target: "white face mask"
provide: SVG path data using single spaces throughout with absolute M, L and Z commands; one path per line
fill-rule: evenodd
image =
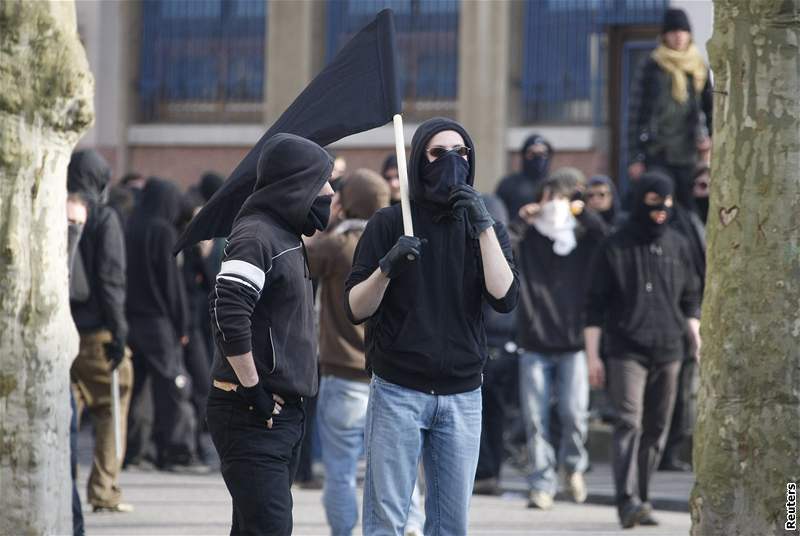
M 565 199 L 556 199 L 543 204 L 539 214 L 534 221 L 533 225 L 541 234 L 553 240 L 553 250 L 557 255 L 564 256 L 568 255 L 576 247 L 577 243 L 574 230 L 577 224 L 576 220 L 572 214 L 569 200 Z

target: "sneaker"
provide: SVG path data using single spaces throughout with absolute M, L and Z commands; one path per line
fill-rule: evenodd
M 134 506 L 128 503 L 124 503 L 120 502 L 113 506 L 93 505 L 93 512 L 96 513 L 108 512 L 119 513 L 129 513 L 134 511 Z
M 502 493 L 496 478 L 491 477 L 489 478 L 475 480 L 473 491 L 473 495 L 483 495 L 496 496 Z
M 529 491 L 528 503 L 527 508 L 534 508 L 544 510 L 548 510 L 552 508 L 553 504 L 553 496 L 545 492 L 536 490 Z
M 418 528 L 414 527 L 416 528 L 407 528 L 404 533 L 404 536 L 424 536 L 422 529 Z
M 653 517 L 652 512 L 652 505 L 648 502 L 642 503 L 643 511 L 641 515 L 640 514 L 639 524 L 643 526 L 658 526 L 659 522 Z
M 623 529 L 633 528 L 644 519 L 651 514 L 651 508 L 649 503 L 641 503 L 633 501 L 629 501 L 618 508 L 620 523 Z
M 582 473 L 578 472 L 575 472 L 567 475 L 566 474 L 564 487 L 574 501 L 575 503 L 582 504 L 587 500 L 588 493 L 585 481 Z

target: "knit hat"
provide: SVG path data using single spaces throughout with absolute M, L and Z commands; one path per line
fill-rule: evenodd
M 687 15 L 682 9 L 672 8 L 667 10 L 664 16 L 662 27 L 662 34 L 673 31 L 683 30 L 691 33 L 691 26 Z

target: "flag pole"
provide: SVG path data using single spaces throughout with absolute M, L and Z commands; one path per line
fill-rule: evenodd
M 397 168 L 400 184 L 401 203 L 403 222 L 404 234 L 408 236 L 414 236 L 413 224 L 411 215 L 409 195 L 409 189 L 404 137 L 403 124 L 402 118 L 400 114 L 394 114 L 393 119 L 397 164 Z

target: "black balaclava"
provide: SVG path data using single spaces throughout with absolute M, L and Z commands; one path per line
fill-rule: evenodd
M 522 173 L 532 180 L 537 181 L 543 179 L 547 176 L 553 151 L 550 143 L 540 135 L 536 134 L 531 134 L 525 141 L 521 150 L 522 166 Z M 538 155 L 531 159 L 526 158 L 526 153 L 529 147 L 536 144 L 542 144 L 546 146 L 548 150 L 548 155 Z
M 665 231 L 672 210 L 663 203 L 655 206 L 647 205 L 644 201 L 646 194 L 652 192 L 657 194 L 663 198 L 674 195 L 674 184 L 670 177 L 660 172 L 652 171 L 643 174 L 634 186 L 632 208 L 628 224 L 629 229 L 641 240 L 645 242 L 651 242 L 659 238 Z M 650 216 L 651 211 L 666 210 L 668 217 L 664 224 L 657 224 Z
M 475 156 L 474 145 L 471 138 L 462 125 L 451 119 L 436 117 L 422 123 L 417 129 L 412 139 L 408 170 L 409 176 L 410 197 L 416 203 L 441 213 L 449 213 L 447 199 L 451 187 L 459 183 L 472 186 L 474 182 Z M 447 130 L 455 131 L 462 136 L 465 146 L 471 149 L 465 160 L 452 151 L 432 162 L 428 162 L 425 148 L 431 138 L 438 133 Z M 437 178 L 448 183 L 446 195 L 443 186 L 439 186 L 438 182 L 433 182 Z M 466 165 L 466 173 L 463 172 Z

